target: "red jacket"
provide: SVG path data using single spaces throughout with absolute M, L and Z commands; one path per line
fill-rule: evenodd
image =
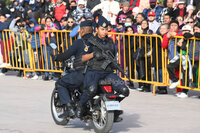
M 167 38 L 167 33 L 163 36 L 163 40 L 161 46 L 163 47 L 161 48 L 167 49 L 168 47 L 169 42 L 170 38 Z M 179 29 L 176 33 L 178 34 L 175 35 L 178 36 L 182 36 L 182 32 L 180 35 L 178 32 L 180 31 Z
M 66 6 L 62 4 L 63 5 L 57 6 L 55 8 L 55 17 L 57 21 L 60 21 L 62 17 L 66 14 L 66 10 L 65 12 L 66 8 Z

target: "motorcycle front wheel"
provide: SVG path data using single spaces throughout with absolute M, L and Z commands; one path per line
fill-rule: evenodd
M 107 100 L 101 99 L 99 102 L 99 108 L 97 108 L 93 114 L 92 118 L 91 123 L 96 133 L 108 133 L 111 129 L 113 124 L 114 118 L 114 111 L 107 111 L 106 108 L 105 101 Z
M 64 112 L 64 110 L 60 102 L 60 101 L 57 89 L 54 89 L 51 96 L 51 112 L 54 122 L 58 125 L 66 125 L 69 121 L 68 119 L 64 118 L 59 118 L 58 116 Z

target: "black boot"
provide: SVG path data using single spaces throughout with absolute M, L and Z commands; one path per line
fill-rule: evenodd
M 64 118 L 68 117 L 73 118 L 75 117 L 75 113 L 73 109 L 73 108 L 70 103 L 67 103 L 64 108 L 64 113 L 58 116 L 60 118 Z
M 19 71 L 17 75 L 17 77 L 21 77 L 23 72 L 24 71 L 20 70 Z
M 76 116 L 77 118 L 81 118 L 83 114 L 83 107 L 80 105 L 78 105 L 76 111 Z
M 122 110 L 118 110 L 114 112 L 114 122 L 119 122 L 123 120 L 123 118 L 119 117 L 122 113 L 123 115 L 123 111 Z
M 132 89 L 136 89 L 134 87 L 134 83 L 131 81 L 129 81 L 129 88 Z
M 158 87 L 158 89 L 156 91 L 157 94 L 168 94 L 166 87 Z

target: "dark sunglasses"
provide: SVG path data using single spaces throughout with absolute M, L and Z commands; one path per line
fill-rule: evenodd
M 193 23 L 193 21 L 189 21 L 187 22 L 186 23 L 186 24 Z
M 75 23 L 72 21 L 68 21 L 68 23 Z

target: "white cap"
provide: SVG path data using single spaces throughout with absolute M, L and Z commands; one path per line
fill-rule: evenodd
M 78 0 L 78 5 L 83 4 L 81 5 L 85 5 L 85 4 L 84 0 Z
M 187 2 L 184 0 L 180 0 L 175 3 L 177 4 L 185 4 Z
M 194 7 L 192 5 L 188 5 L 186 9 L 188 9 L 186 11 L 188 12 L 190 10 L 194 10 Z
M 136 7 L 132 9 L 132 12 L 138 14 L 139 12 L 139 7 Z
M 189 25 L 185 25 L 182 27 L 182 31 L 192 31 L 192 27 Z

